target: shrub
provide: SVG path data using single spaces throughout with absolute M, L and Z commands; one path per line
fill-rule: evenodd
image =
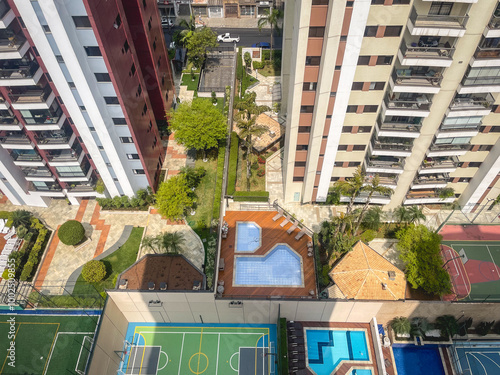
M 231 143 L 229 159 L 228 179 L 227 186 L 227 195 L 233 195 L 235 191 L 237 171 L 238 158 L 239 142 L 239 138 L 236 132 L 231 132 Z
M 263 69 L 266 65 L 266 63 L 265 62 L 253 61 L 252 66 L 253 64 L 253 69 Z
M 266 159 L 261 156 L 259 156 L 258 159 L 258 163 L 260 164 L 264 164 L 266 163 Z
M 34 264 L 30 261 L 28 260 L 24 266 L 24 267 L 21 273 L 20 280 L 23 281 L 27 281 L 31 276 L 31 274 L 33 270 Z
M 24 226 L 19 226 L 17 230 L 17 236 L 22 239 L 23 238 L 25 237 L 28 232 L 28 229 Z
M 259 202 L 267 202 L 269 199 L 269 192 L 265 191 L 239 191 L 234 193 L 233 198 L 235 202 L 238 201 Z
M 31 223 L 31 218 L 32 216 L 30 212 L 25 210 L 16 210 L 11 213 L 10 218 L 12 221 L 12 225 L 17 228 L 17 227 L 22 226 L 28 227 Z
M 95 186 L 94 189 L 96 192 L 101 194 L 104 193 L 105 189 L 105 186 L 103 181 L 102 178 L 99 178 L 97 181 Z
M 273 152 L 275 152 L 279 149 L 275 146 L 273 146 L 273 148 L 272 146 L 270 150 Z
M 6 211 L 0 211 L 0 219 L 2 219 L 6 220 L 10 219 L 11 213 L 12 212 Z
M 477 327 L 476 325 L 475 331 L 478 335 L 483 336 L 487 335 L 488 334 L 495 323 L 495 321 L 490 321 L 492 322 L 480 322 Z
M 62 243 L 69 246 L 73 246 L 82 242 L 85 237 L 85 230 L 82 224 L 75 220 L 70 220 L 61 225 L 58 231 L 58 237 Z
M 266 169 L 259 169 L 257 172 L 257 176 L 260 177 L 264 177 L 266 173 L 265 170 Z
M 96 260 L 91 260 L 84 265 L 82 271 L 82 276 L 84 280 L 90 283 L 94 283 L 102 281 L 106 275 L 106 268 L 103 262 Z
M 255 162 L 251 164 L 251 169 L 254 170 L 258 170 L 259 168 L 259 167 L 258 163 L 255 163 Z
M 360 237 L 363 242 L 368 243 L 372 241 L 376 236 L 376 231 L 372 230 L 367 230 L 363 232 Z
M 399 317 L 395 317 L 390 323 L 390 325 L 393 330 L 396 334 L 409 334 L 411 331 L 411 324 L 408 318 L 404 317 L 405 316 L 401 316 Z
M 493 328 L 493 332 L 498 335 L 500 335 L 500 322 L 498 322 Z

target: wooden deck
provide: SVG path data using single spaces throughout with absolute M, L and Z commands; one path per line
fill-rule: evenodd
M 366 330 L 367 338 L 367 345 L 370 352 L 371 364 L 364 361 L 346 363 L 342 363 L 333 374 L 337 375 L 341 375 L 350 374 L 353 368 L 365 368 L 371 366 L 371 370 L 373 375 L 379 375 L 375 354 L 370 326 L 369 324 L 361 323 L 347 323 L 325 322 L 301 322 L 304 329 L 308 327 L 318 327 L 348 329 L 362 329 Z M 307 369 L 305 369 L 312 375 L 315 373 Z
M 224 281 L 224 290 L 223 297 L 260 297 L 279 296 L 295 298 L 316 298 L 317 294 L 315 276 L 314 261 L 314 257 L 308 257 L 307 244 L 312 239 L 305 234 L 300 240 L 294 240 L 299 231 L 298 227 L 290 234 L 286 233 L 293 223 L 289 223 L 282 227 L 280 225 L 284 219 L 283 217 L 274 222 L 272 219 L 277 213 L 276 211 L 228 211 L 223 219 L 227 222 L 229 229 L 227 239 L 222 239 L 221 250 L 221 258 L 224 259 L 225 267 L 224 271 L 219 271 L 219 281 Z M 247 221 L 254 222 L 261 227 L 262 246 L 250 255 L 264 255 L 278 243 L 286 243 L 302 257 L 302 261 L 304 282 L 304 287 L 257 287 L 251 286 L 247 287 L 237 286 L 233 286 L 234 254 L 236 235 L 236 221 Z M 315 293 L 311 296 L 310 291 Z

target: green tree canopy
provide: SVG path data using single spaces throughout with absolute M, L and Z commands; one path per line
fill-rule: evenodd
M 184 175 L 181 174 L 173 177 L 161 184 L 156 195 L 156 205 L 161 215 L 167 217 L 168 219 L 175 220 L 181 219 L 185 214 L 187 210 L 193 206 L 195 197 L 194 193 L 190 188 Z
M 217 46 L 217 35 L 211 29 L 207 27 L 203 27 L 194 31 L 190 31 L 185 38 L 185 45 L 188 50 L 187 52 L 187 56 L 190 62 L 198 69 L 202 67 L 206 57 L 206 52 L 207 48 L 212 48 Z
M 189 148 L 193 148 L 199 150 L 204 150 L 217 147 L 219 142 L 224 139 L 227 133 L 226 119 L 217 107 L 213 106 L 209 100 L 195 98 L 191 103 L 181 103 L 178 107 L 176 111 L 170 110 L 169 115 L 171 129 L 175 132 L 175 140 Z
M 443 267 L 443 260 L 440 254 L 440 248 L 441 236 L 429 230 L 423 225 L 405 227 L 396 233 L 396 236 L 399 240 L 397 247 L 400 252 L 400 258 L 405 264 L 407 281 L 415 288 L 421 287 L 425 292 L 441 296 L 451 292 L 451 285 L 449 273 Z

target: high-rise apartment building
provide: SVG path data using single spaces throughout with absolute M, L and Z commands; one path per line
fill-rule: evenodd
M 286 2 L 284 23 L 283 72 L 283 108 L 287 126 L 284 161 L 285 201 L 324 202 L 334 181 L 351 177 L 357 166 L 362 166 L 368 176 L 379 175 L 383 184 L 395 190 L 390 196 L 374 196 L 373 202 L 392 208 L 401 204 L 436 204 L 453 202 L 458 196 L 460 204 L 470 210 L 478 204 L 485 204 L 500 193 L 500 13 L 498 0 L 453 0 L 438 2 L 419 0 L 294 0 Z M 444 188 L 454 193 L 445 199 L 442 193 Z
M 132 196 L 138 189 L 157 185 L 163 160 L 165 156 L 158 127 L 165 124 L 165 112 L 170 108 L 174 95 L 171 71 L 164 40 L 156 0 L 43 0 L 37 1 L 15 0 L 0 0 L 0 190 L 15 204 L 46 206 L 52 198 L 68 198 L 72 204 L 78 204 L 79 198 L 100 196 L 94 189 L 96 182 L 101 179 L 109 196 L 127 195 Z

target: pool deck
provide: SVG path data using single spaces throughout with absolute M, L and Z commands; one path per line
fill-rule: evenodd
M 227 211 L 224 219 L 227 223 L 229 228 L 227 238 L 222 240 L 220 257 L 224 259 L 225 266 L 223 271 L 219 271 L 219 281 L 223 281 L 224 285 L 224 292 L 221 297 L 260 297 L 265 298 L 271 296 L 280 296 L 292 298 L 316 298 L 317 294 L 315 276 L 314 257 L 308 257 L 307 244 L 312 239 L 305 234 L 300 240 L 295 240 L 295 237 L 299 231 L 298 227 L 290 234 L 286 233 L 293 223 L 289 223 L 282 227 L 280 225 L 284 218 L 273 221 L 272 218 L 276 215 L 276 211 Z M 266 255 L 277 243 L 286 243 L 301 256 L 303 264 L 304 287 L 247 286 L 249 287 L 233 286 L 233 277 L 236 234 L 236 221 L 249 221 L 254 222 L 261 227 L 262 241 L 262 246 L 254 252 L 248 255 Z M 311 289 L 315 293 L 312 297 L 310 293 Z M 240 252 L 238 255 L 245 254 L 249 254 Z

